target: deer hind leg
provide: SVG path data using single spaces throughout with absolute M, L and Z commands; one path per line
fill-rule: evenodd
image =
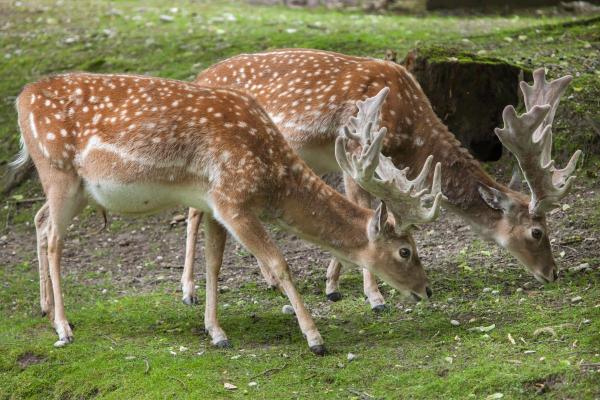
M 43 317 L 48 315 L 52 319 L 53 305 L 54 307 L 52 288 L 49 275 L 48 256 L 48 230 L 49 206 L 47 202 L 46 202 L 37 213 L 34 220 L 37 238 L 37 250 L 39 271 L 40 287 L 40 299 L 41 313 Z
M 385 308 L 385 301 L 379 289 L 375 276 L 368 270 L 363 268 L 363 287 L 364 293 L 370 304 L 372 310 L 376 312 L 383 311 Z M 361 188 L 348 176 L 344 175 L 344 180 L 346 196 L 352 201 L 362 207 L 367 208 L 371 208 L 371 198 L 370 194 Z M 337 279 L 339 279 L 339 275 L 338 273 Z
M 206 297 L 204 321 L 205 325 L 205 329 L 210 336 L 213 345 L 220 348 L 230 347 L 230 344 L 225 333 L 221 327 L 217 319 L 218 289 L 218 278 L 223 259 L 224 248 L 226 241 L 226 231 L 212 216 L 206 215 L 204 224 L 205 244 L 206 282 Z
M 221 219 L 228 228 L 243 245 L 258 259 L 259 263 L 268 268 L 277 279 L 281 287 L 289 299 L 297 317 L 301 330 L 307 340 L 310 350 L 318 355 L 323 355 L 325 351 L 323 340 L 310 314 L 306 308 L 301 297 L 292 281 L 288 265 L 283 256 L 260 222 L 255 216 L 241 210 L 233 210 L 229 208 L 220 214 Z
M 193 208 L 189 208 L 188 217 L 185 259 L 183 273 L 181 279 L 182 289 L 183 295 L 182 299 L 183 303 L 191 306 L 198 304 L 198 300 L 193 277 L 194 271 L 194 264 L 196 249 L 198 229 L 204 213 Z
M 260 260 L 258 260 L 258 264 L 261 274 L 266 282 L 269 290 L 275 290 L 280 289 L 283 293 L 283 289 L 282 289 L 278 280 L 272 272 L 268 267 L 262 264 Z
M 72 342 L 73 338 L 72 331 L 65 314 L 61 285 L 60 266 L 64 239 L 68 225 L 71 221 L 85 206 L 86 200 L 80 180 L 75 176 L 57 171 L 52 171 L 52 175 L 47 179 L 41 174 L 42 182 L 46 193 L 48 209 L 47 248 L 48 265 L 50 276 L 54 301 L 53 324 L 60 340 L 54 346 L 60 346 Z

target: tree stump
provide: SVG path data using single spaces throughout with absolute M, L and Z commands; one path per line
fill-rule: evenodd
M 494 128 L 503 126 L 501 114 L 505 106 L 511 104 L 517 107 L 520 101 L 519 80 L 532 80 L 530 71 L 498 59 L 483 57 L 450 49 L 428 48 L 411 51 L 402 62 L 418 81 L 429 99 L 436 113 L 462 143 L 478 159 L 484 161 L 495 161 L 501 158 L 503 147 L 494 133 Z

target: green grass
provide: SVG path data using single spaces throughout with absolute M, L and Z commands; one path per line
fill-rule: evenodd
M 580 362 L 600 362 L 600 317 L 598 307 L 600 277 L 596 274 L 568 275 L 560 283 L 538 290 L 517 291 L 525 273 L 517 269 L 507 269 L 498 275 L 480 265 L 471 272 L 457 268 L 450 276 L 432 272 L 433 286 L 437 288 L 436 302 L 412 306 L 413 312 L 393 307 L 400 299 L 392 291 L 383 288 L 393 308 L 382 315 L 373 314 L 361 299 L 359 274 L 348 274 L 343 281 L 346 296 L 340 303 L 327 304 L 327 315 L 316 320 L 331 353 L 322 359 L 311 355 L 294 319 L 279 312 L 286 299 L 252 284 L 221 294 L 220 319 L 234 346 L 230 351 L 210 348 L 209 339 L 202 332 L 202 309 L 182 305 L 172 284 L 157 287 L 152 294 L 122 297 L 110 289 L 104 294 L 100 294 L 105 285 L 87 286 L 66 281 L 66 299 L 71 321 L 76 327 L 74 345 L 54 350 L 55 335 L 46 320 L 38 316 L 35 266 L 23 264 L 0 270 L 0 280 L 6 283 L 1 295 L 0 358 L 0 398 L 87 398 L 97 396 L 104 398 L 238 398 L 248 394 L 255 398 L 312 398 L 317 392 L 326 398 L 352 398 L 364 392 L 379 398 L 483 398 L 498 391 L 508 398 L 531 398 L 536 392 L 536 384 L 552 378 L 558 382 L 549 392 L 550 398 L 593 398 L 598 395 L 598 373 L 581 371 Z M 309 305 L 322 308 L 323 295 L 313 293 L 323 285 L 320 278 L 300 284 Z M 35 354 L 44 361 L 23 369 L 18 364 L 19 357 L 27 353 Z M 556 336 L 534 333 L 537 328 L 552 326 Z M 487 333 L 469 331 L 473 327 L 496 325 Z M 226 381 L 239 387 L 238 391 L 227 391 L 222 387 Z M 583 297 L 582 303 L 572 304 L 570 298 L 577 294 Z M 498 288 L 501 293 L 483 292 L 483 287 Z M 346 358 L 350 351 L 359 357 L 350 363 Z M 460 327 L 451 326 L 450 319 L 461 321 Z M 513 346 L 508 338 L 509 334 L 517 342 Z M 252 381 L 259 383 L 255 388 L 247 385 Z
M 179 79 L 193 79 L 198 72 L 217 61 L 242 52 L 251 52 L 284 47 L 303 47 L 333 50 L 345 53 L 383 57 L 386 48 L 396 49 L 402 54 L 420 43 L 442 39 L 458 41 L 465 35 L 514 30 L 528 26 L 555 22 L 565 18 L 531 16 L 518 18 L 478 17 L 474 18 L 385 16 L 315 10 L 306 11 L 277 7 L 252 7 L 239 2 L 221 1 L 172 1 L 168 7 L 158 0 L 144 1 L 62 1 L 58 7 L 54 1 L 40 0 L 17 7 L 6 3 L 0 4 L 0 46 L 4 53 L 0 60 L 0 96 L 3 100 L 0 106 L 0 160 L 10 160 L 17 149 L 18 135 L 13 103 L 23 85 L 50 73 L 78 70 L 105 72 L 135 72 Z M 159 15 L 173 15 L 174 22 L 160 22 Z M 171 6 L 179 9 L 174 15 L 169 12 Z
M 235 347 L 231 350 L 214 350 L 202 330 L 202 309 L 182 306 L 175 282 L 160 284 L 150 293 L 122 295 L 108 276 L 89 271 L 90 283 L 76 282 L 65 273 L 65 296 L 69 319 L 76 325 L 74 345 L 54 350 L 55 333 L 38 313 L 37 265 L 29 262 L 8 265 L 0 258 L 0 399 L 159 398 L 341 398 L 484 398 L 497 392 L 509 399 L 534 397 L 539 383 L 548 382 L 547 398 L 591 399 L 600 396 L 599 373 L 586 371 L 580 364 L 600 362 L 600 278 L 597 268 L 593 273 L 568 274 L 557 284 L 517 291 L 530 277 L 516 267 L 494 265 L 486 254 L 487 245 L 477 242 L 465 247 L 443 270 L 436 268 L 430 273 L 436 301 L 416 306 L 404 305 L 396 293 L 384 286 L 384 295 L 393 308 L 382 315 L 374 315 L 363 301 L 359 273 L 347 273 L 342 280 L 344 300 L 330 304 L 323 300 L 324 267 L 310 279 L 297 283 L 309 306 L 320 312 L 316 321 L 331 353 L 323 359 L 311 356 L 293 318 L 280 313 L 285 299 L 253 283 L 221 295 L 220 319 Z M 582 58 L 598 54 L 598 23 L 557 27 L 566 17 L 511 16 L 443 17 L 384 16 L 319 10 L 253 7 L 236 2 L 176 1 L 169 6 L 179 8 L 172 23 L 160 22 L 159 16 L 170 12 L 160 1 L 39 1 L 0 5 L 0 170 L 17 150 L 18 136 L 13 102 L 24 84 L 50 73 L 75 70 L 142 73 L 189 80 L 208 65 L 235 54 L 282 47 L 310 47 L 380 57 L 388 47 L 401 54 L 418 45 L 441 44 L 520 63 L 528 67 L 551 64 L 580 72 L 562 106 L 567 109 L 557 129 L 559 144 L 570 147 L 569 132 L 575 128 L 579 144 L 597 143 L 582 116 L 597 117 L 598 72 Z M 0 212 L 1 225 L 34 238 L 31 223 L 34 208 L 18 206 L 9 197 Z M 40 196 L 34 179 L 18 189 L 16 193 L 26 198 Z M 597 233 L 600 216 L 597 207 L 583 223 Z M 42 362 L 22 368 L 18 361 L 28 354 L 38 356 Z M 537 328 L 552 326 L 557 336 L 533 335 Z M 468 330 L 475 326 L 497 326 L 486 334 Z M 126 229 L 121 220 L 112 222 L 112 231 Z M 224 381 L 238 385 L 237 391 L 225 391 Z M 91 245 L 94 238 L 80 238 L 80 247 Z M 346 360 L 349 351 L 359 356 L 353 363 Z M 581 303 L 570 303 L 573 296 L 583 296 Z M 101 260 L 105 250 L 97 250 L 94 256 Z M 451 326 L 450 319 L 460 320 L 461 326 Z M 89 211 L 79 218 L 96 218 Z M 33 260 L 32 254 L 23 254 L 23 260 Z M 582 261 L 598 264 L 598 257 Z M 240 250 L 239 260 L 248 255 Z

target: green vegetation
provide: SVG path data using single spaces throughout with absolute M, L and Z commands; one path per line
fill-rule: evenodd
M 0 247 L 4 253 L 0 257 L 0 399 L 161 398 L 409 398 L 484 399 L 501 392 L 505 399 L 530 398 L 542 391 L 549 398 L 591 399 L 600 397 L 600 310 L 599 259 L 593 243 L 600 231 L 600 191 L 588 192 L 573 201 L 568 216 L 554 216 L 556 236 L 575 224 L 586 231 L 580 239 L 558 239 L 555 252 L 567 251 L 564 268 L 588 261 L 591 272 L 567 272 L 558 283 L 541 288 L 504 253 L 480 241 L 433 257 L 430 242 L 428 255 L 436 260 L 429 273 L 435 293 L 433 303 L 409 305 L 388 287 L 382 288 L 391 309 L 377 316 L 363 301 L 359 271 L 348 272 L 342 280 L 344 298 L 336 304 L 323 300 L 325 265 L 314 265 L 315 273 L 297 282 L 331 353 L 322 359 L 311 355 L 293 317 L 280 313 L 286 299 L 249 280 L 221 294 L 220 320 L 235 347 L 216 351 L 202 332 L 202 306 L 191 308 L 181 304 L 176 279 L 159 279 L 132 289 L 119 265 L 136 263 L 149 274 L 167 274 L 154 258 L 166 250 L 151 245 L 145 257 L 133 262 L 124 250 L 108 265 L 111 248 L 98 247 L 97 238 L 85 234 L 101 223 L 90 210 L 79 217 L 86 230 L 77 237 L 71 251 L 85 252 L 85 257 L 67 260 L 64 283 L 67 312 L 75 328 L 75 344 L 55 350 L 55 335 L 46 318 L 40 318 L 32 217 L 39 204 L 16 202 L 41 196 L 37 182 L 32 179 L 3 201 L 0 211 Z M 586 117 L 597 118 L 600 93 L 598 63 L 600 24 L 598 20 L 561 25 L 572 18 L 535 16 L 415 17 L 251 6 L 237 2 L 175 0 L 168 7 L 158 0 L 143 1 L 41 1 L 0 3 L 0 171 L 17 151 L 19 139 L 13 102 L 23 85 L 49 73 L 76 70 L 141 73 L 190 80 L 203 68 L 234 54 L 284 47 L 310 47 L 381 58 L 388 47 L 402 55 L 417 46 L 448 46 L 480 56 L 499 58 L 531 68 L 549 64 L 553 76 L 566 71 L 578 74 L 559 114 L 556 139 L 559 157 L 582 145 L 588 154 L 599 143 Z M 144 219 L 134 223 L 118 219 L 110 222 L 114 244 L 118 234 L 143 229 Z M 231 248 L 235 268 L 253 263 L 244 250 Z M 596 180 L 597 160 L 587 157 L 588 178 Z M 173 258 L 169 268 L 179 267 L 183 260 Z M 236 384 L 238 390 L 224 390 L 224 383 Z M 183 244 L 184 229 L 173 232 Z M 161 14 L 173 17 L 171 22 L 161 22 Z M 2 245 L 2 235 L 8 235 L 9 246 Z M 424 243 L 427 235 L 421 231 L 418 243 Z M 358 355 L 349 363 L 347 353 Z
M 542 289 L 516 290 L 526 275 L 514 267 L 498 273 L 472 262 L 473 270 L 433 271 L 432 278 L 438 288 L 435 302 L 414 306 L 410 313 L 406 305 L 375 316 L 362 301 L 359 278 L 351 275 L 343 281 L 346 297 L 339 303 L 323 304 L 323 293 L 306 295 L 309 304 L 327 312 L 317 321 L 331 352 L 324 358 L 311 356 L 293 318 L 279 312 L 286 299 L 251 284 L 222 295 L 221 320 L 235 347 L 230 350 L 214 350 L 201 330 L 201 309 L 182 306 L 172 284 L 156 288 L 151 294 L 120 297 L 111 290 L 98 298 L 104 284 L 87 286 L 66 280 L 67 306 L 76 329 L 76 343 L 60 350 L 50 347 L 56 336 L 46 320 L 37 316 L 36 270 L 25 263 L 0 272 L 1 282 L 8 282 L 1 294 L 0 357 L 0 398 L 87 398 L 91 397 L 122 398 L 172 397 L 237 398 L 247 393 L 253 398 L 307 398 L 319 393 L 328 398 L 358 398 L 364 392 L 379 398 L 483 398 L 498 391 L 508 398 L 530 398 L 539 390 L 548 390 L 552 398 L 592 398 L 598 395 L 598 372 L 586 371 L 581 362 L 599 361 L 600 323 L 598 312 L 598 275 L 569 275 L 559 283 Z M 322 274 L 301 285 L 305 293 L 322 285 Z M 386 287 L 387 299 L 393 304 L 400 300 Z M 224 382 L 235 384 L 239 389 L 227 392 L 223 387 Z M 471 331 L 475 327 L 494 326 L 489 332 Z M 359 358 L 348 363 L 346 355 L 354 352 Z M 570 302 L 575 295 L 582 295 L 582 302 Z M 40 364 L 26 365 L 27 356 Z M 451 319 L 459 321 L 461 326 L 452 326 Z

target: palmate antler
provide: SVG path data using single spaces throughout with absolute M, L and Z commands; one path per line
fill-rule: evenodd
M 571 188 L 575 176 L 571 176 L 582 152 L 578 150 L 574 153 L 567 165 L 564 169 L 557 169 L 551 157 L 552 139 L 552 122 L 562 94 L 563 94 L 573 77 L 569 75 L 549 82 L 545 79 L 545 70 L 541 68 L 533 72 L 534 82 L 532 87 L 522 81 L 520 87 L 524 95 L 526 113 L 519 117 L 513 106 L 507 106 L 503 112 L 504 128 L 494 130 L 500 140 L 515 156 L 531 191 L 531 200 L 529 206 L 530 214 L 541 214 L 555 207 L 560 199 L 564 197 Z
M 385 157 L 381 153 L 384 137 L 387 132 L 386 128 L 377 129 L 380 110 L 389 89 L 384 87 L 375 97 L 356 102 L 359 110 L 356 117 L 351 118 L 349 124 L 344 127 L 344 134 L 337 138 L 335 152 L 337 161 L 344 172 L 353 178 L 358 185 L 376 197 L 384 201 L 397 220 L 399 229 L 403 230 L 414 224 L 430 222 L 438 217 L 442 198 L 441 187 L 441 163 L 436 163 L 431 190 L 427 184 L 427 179 L 434 156 L 429 156 L 418 176 L 413 181 L 407 178 L 408 168 L 401 170 L 396 168 L 390 158 Z M 349 153 L 346 149 L 349 140 L 357 140 L 361 146 L 359 155 Z M 429 197 L 434 198 L 432 208 L 426 208 L 421 203 Z

